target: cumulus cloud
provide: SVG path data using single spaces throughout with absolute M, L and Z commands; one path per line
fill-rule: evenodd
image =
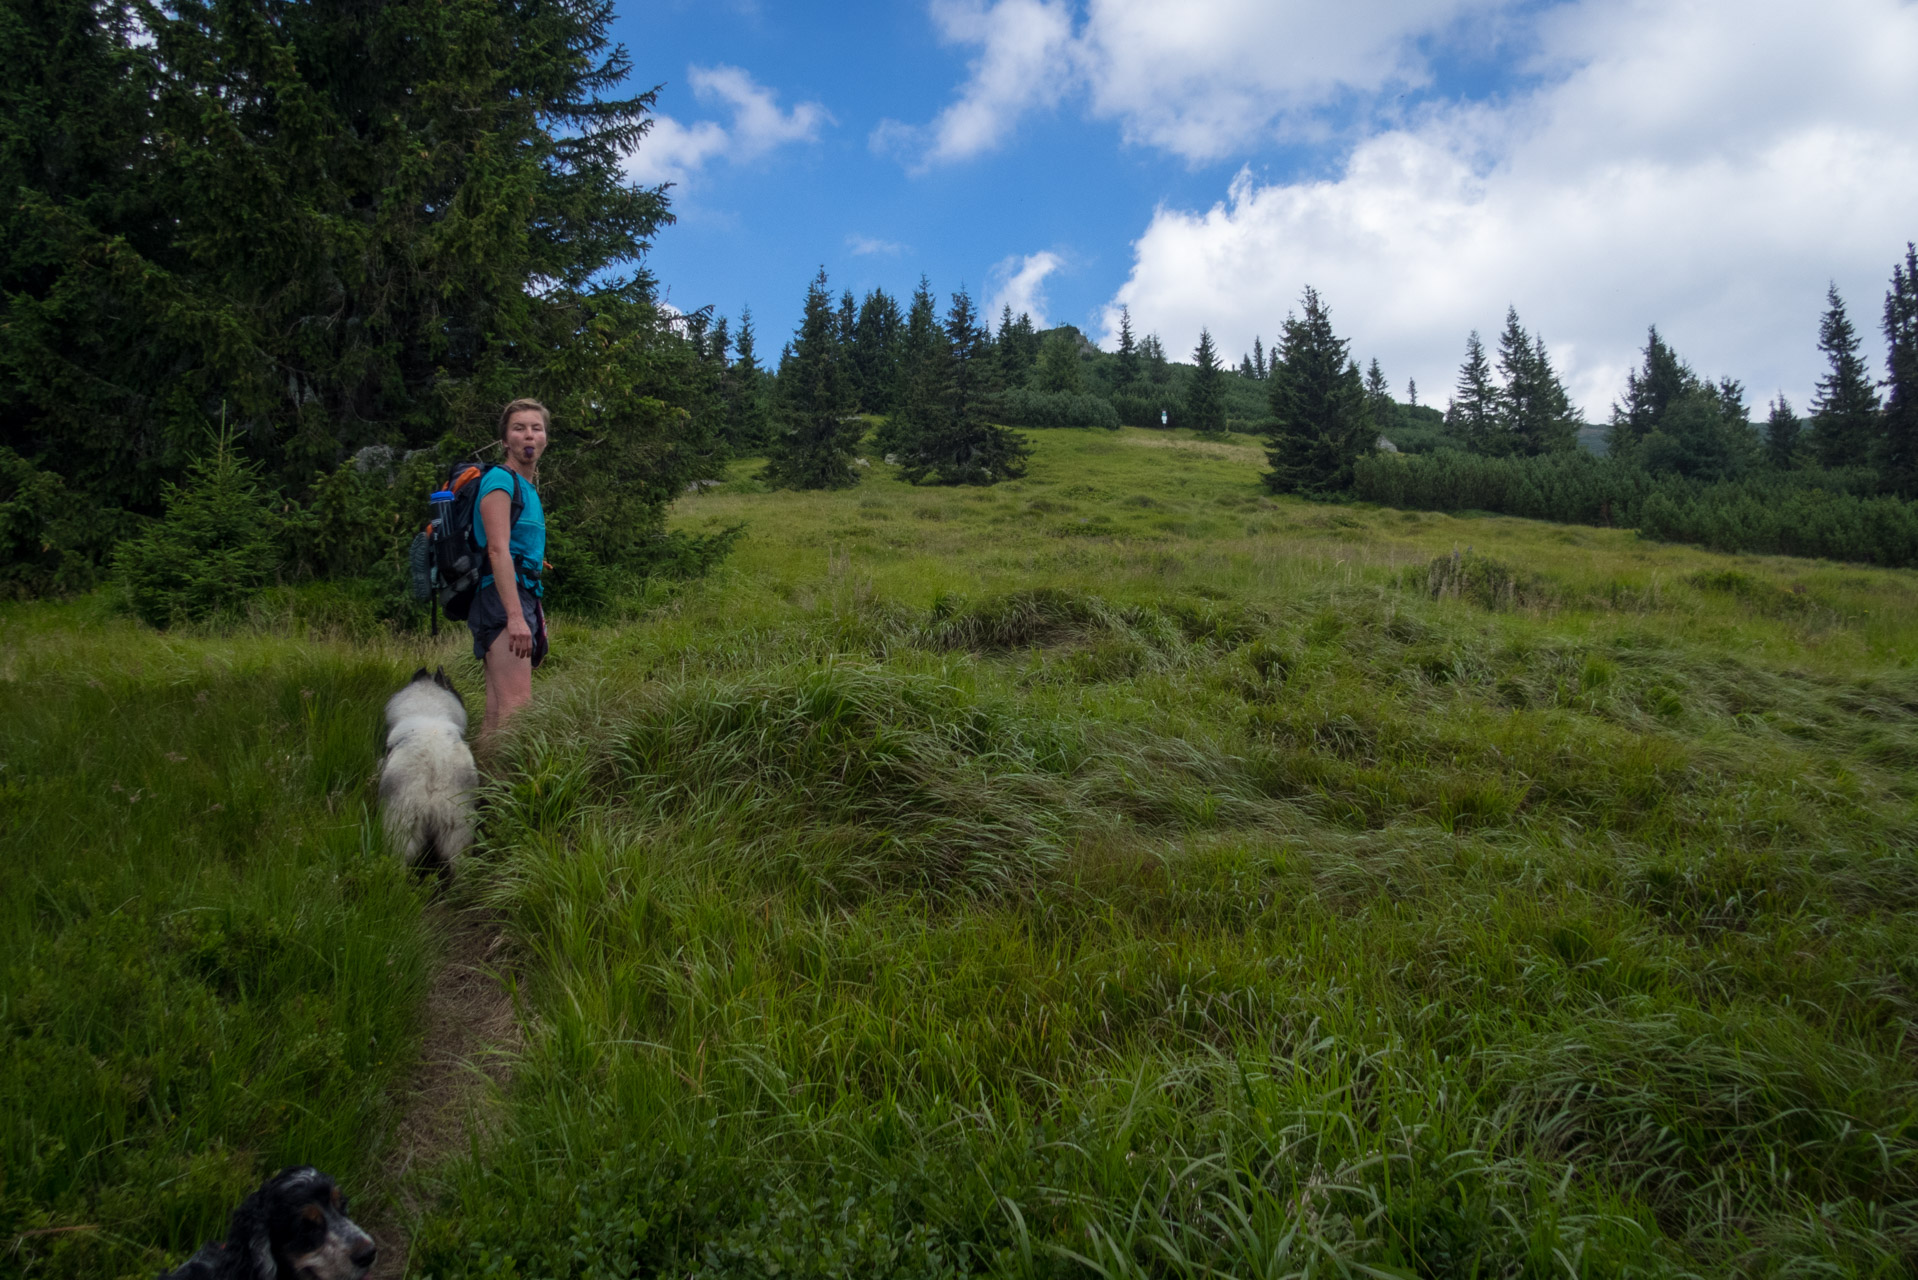
M 779 107 L 776 94 L 739 67 L 721 66 L 688 68 L 688 80 L 699 103 L 727 111 L 731 118 L 729 125 L 706 119 L 689 125 L 669 116 L 655 116 L 652 127 L 627 161 L 628 179 L 649 185 L 665 182 L 681 183 L 720 158 L 734 164 L 755 160 L 784 145 L 815 141 L 832 118 L 819 102 L 803 102 L 784 112 Z
M 1453 104 L 1357 144 L 1334 178 L 1266 183 L 1242 170 L 1221 202 L 1205 212 L 1161 207 L 1134 246 L 1135 266 L 1106 313 L 1113 332 L 1119 305 L 1178 349 L 1208 324 L 1229 355 L 1274 332 L 1306 282 L 1319 288 L 1361 360 L 1376 353 L 1402 394 L 1407 375 L 1419 379 L 1422 401 L 1444 403 L 1469 329 L 1495 332 L 1509 302 L 1545 339 L 1588 417 L 1602 417 L 1653 322 L 1702 373 L 1743 378 L 1756 401 L 1782 388 L 1803 402 L 1820 369 L 1813 338 L 1828 279 L 1841 285 L 1860 330 L 1872 333 L 1891 264 L 1918 227 L 1918 142 L 1904 124 L 1918 115 L 1918 7 L 1895 0 L 1831 0 L 1814 7 L 1782 0 L 1591 3 L 1551 11 L 1537 29 L 1541 86 L 1494 105 Z
M 1046 278 L 1064 266 L 1064 260 L 1052 251 L 1041 251 L 1028 255 L 1008 257 L 994 266 L 989 276 L 992 291 L 983 314 L 989 322 L 994 322 L 1004 307 L 1009 306 L 1015 316 L 1024 313 L 1030 314 L 1035 327 L 1048 328 L 1045 316 L 1046 300 L 1043 285 Z
M 978 50 L 955 100 L 926 126 L 886 121 L 873 133 L 874 148 L 902 153 L 921 167 L 969 158 L 1000 145 L 1025 113 L 1078 95 L 1093 115 L 1119 122 L 1126 137 L 1197 161 L 1212 160 L 1284 127 L 1317 127 L 1304 113 L 1344 97 L 1428 80 L 1421 40 L 1503 11 L 1514 0 L 1348 0 L 1336 6 L 1308 0 L 1091 0 L 1081 14 L 1066 0 L 934 0 L 930 13 L 943 40 Z M 1479 42 L 1495 37 L 1497 30 L 1482 30 Z

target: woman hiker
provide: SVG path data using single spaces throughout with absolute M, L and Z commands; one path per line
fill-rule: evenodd
M 548 652 L 547 629 L 543 611 L 541 575 L 546 539 L 544 513 L 535 484 L 539 459 L 548 444 L 549 413 L 539 401 L 518 398 L 503 408 L 499 430 L 506 457 L 502 465 L 490 468 L 480 482 L 474 532 L 492 570 L 484 577 L 468 616 L 475 652 L 485 669 L 485 710 L 480 732 L 481 742 L 490 741 L 512 715 L 531 701 L 531 674 Z M 514 583 L 514 590 L 502 590 L 500 583 Z M 516 500 L 521 506 L 516 520 L 512 513 Z

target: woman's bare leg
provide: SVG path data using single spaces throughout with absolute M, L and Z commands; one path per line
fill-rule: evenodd
M 532 665 L 530 657 L 518 657 L 511 652 L 507 632 L 503 629 L 488 649 L 484 663 L 486 690 L 484 714 L 480 734 L 481 742 L 490 742 L 513 714 L 530 702 Z

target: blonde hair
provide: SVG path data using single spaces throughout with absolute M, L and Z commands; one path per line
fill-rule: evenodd
M 507 403 L 500 415 L 498 426 L 497 437 L 502 443 L 505 439 L 508 425 L 515 414 L 525 411 L 536 411 L 541 415 L 543 426 L 550 430 L 551 413 L 540 401 L 530 398 L 518 398 Z

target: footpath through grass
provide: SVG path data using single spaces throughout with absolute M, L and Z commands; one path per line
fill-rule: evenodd
M 876 463 L 860 488 L 833 494 L 764 494 L 747 478 L 680 504 L 686 526 L 751 525 L 722 573 L 614 628 L 566 630 L 492 799 L 479 890 L 506 911 L 527 964 L 527 1047 L 498 1139 L 449 1170 L 446 1193 L 416 1238 L 416 1273 L 449 1276 L 1908 1274 L 1918 1262 L 1918 1099 L 1914 1077 L 1918 581 L 1911 574 L 1705 554 L 1612 532 L 1277 501 L 1260 495 L 1253 448 L 1130 431 L 1040 434 L 1031 478 L 989 490 L 911 490 Z
M 374 1168 L 394 1119 L 390 1092 L 412 1062 L 430 949 L 421 921 L 422 889 L 380 847 L 368 812 L 381 706 L 407 665 L 397 650 L 267 638 L 163 637 L 88 603 L 0 608 L 0 945 L 0 1275 L 85 1278 L 152 1275 L 223 1231 L 231 1209 L 269 1173 L 292 1162 L 321 1165 L 375 1206 Z

